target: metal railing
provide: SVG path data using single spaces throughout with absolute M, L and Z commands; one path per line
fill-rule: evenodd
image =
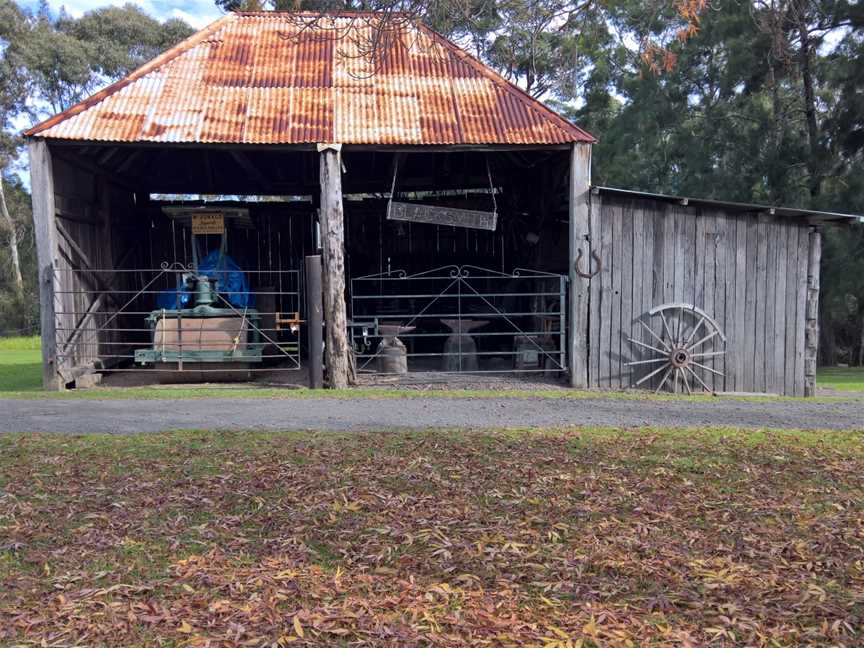
M 351 279 L 351 336 L 358 372 L 387 374 L 413 372 L 459 373 L 556 373 L 566 371 L 566 276 L 525 269 L 515 269 L 509 274 L 467 265 L 446 266 L 415 274 L 399 270 Z
M 249 284 L 248 289 L 224 288 L 218 285 L 221 271 L 216 272 L 211 302 L 204 308 L 196 308 L 196 295 L 184 287 L 184 278 L 194 273 L 192 268 L 178 263 L 165 263 L 159 268 L 115 269 L 56 269 L 54 278 L 55 340 L 58 372 L 67 379 L 90 371 L 179 373 L 193 371 L 201 374 L 293 371 L 300 368 L 300 323 L 302 319 L 301 278 L 299 270 L 243 270 Z

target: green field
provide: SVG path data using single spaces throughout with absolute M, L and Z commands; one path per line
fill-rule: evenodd
M 825 432 L 774 433 L 720 429 L 685 430 L 568 428 L 555 430 L 352 433 L 185 432 L 135 436 L 6 435 L 0 443 L 0 645 L 200 646 L 379 645 L 621 646 L 861 646 L 864 611 L 864 447 L 860 434 Z
M 41 388 L 42 383 L 41 366 L 41 355 L 39 339 L 35 337 L 22 337 L 0 338 L 0 393 L 7 392 L 38 392 Z
M 0 396 L 25 397 L 39 397 L 41 390 L 41 358 L 39 338 L 35 337 L 0 338 Z M 142 388 L 111 389 L 105 388 L 93 390 L 51 395 L 57 397 L 107 398 L 201 398 L 219 396 L 269 398 L 299 398 L 321 395 L 316 391 L 273 388 L 237 387 L 204 387 L 180 388 L 155 386 Z M 358 397 L 363 396 L 384 398 L 391 397 L 431 396 L 499 397 L 527 395 L 553 398 L 572 397 L 685 398 L 684 396 L 658 396 L 645 392 L 579 392 L 559 390 L 520 392 L 515 390 L 495 391 L 491 390 L 425 391 L 410 392 L 381 389 L 353 389 L 337 394 L 328 390 L 328 396 Z M 821 368 L 816 379 L 819 386 L 839 391 L 864 391 L 864 368 Z M 707 396 L 694 396 L 689 398 L 712 398 Z
M 848 367 L 842 368 L 838 367 L 836 368 L 823 368 L 818 371 L 817 378 L 817 384 L 821 387 L 833 389 L 840 391 L 864 391 L 864 368 L 858 367 Z

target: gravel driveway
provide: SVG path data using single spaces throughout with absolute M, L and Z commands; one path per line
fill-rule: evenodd
M 864 430 L 864 401 L 784 401 L 762 402 L 720 398 L 709 401 L 661 401 L 602 398 L 594 399 L 410 397 L 402 399 L 334 398 L 262 399 L 66 400 L 0 400 L 0 432 L 112 433 L 125 434 L 196 428 L 218 429 L 323 430 L 346 431 L 401 428 L 508 427 L 588 425 L 633 427 L 642 426 L 720 426 Z

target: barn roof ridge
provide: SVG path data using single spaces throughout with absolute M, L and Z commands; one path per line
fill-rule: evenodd
M 415 145 L 487 144 L 547 145 L 597 141 L 593 137 L 421 21 L 411 20 L 399 29 L 412 29 L 449 54 L 444 61 L 430 62 L 410 51 L 399 55 L 400 72 L 388 73 L 376 68 L 365 85 L 345 81 L 352 73 L 335 53 L 336 47 L 313 47 L 314 36 L 305 40 L 300 32 L 289 55 L 272 49 L 278 46 L 265 31 L 244 25 L 250 17 L 277 21 L 299 16 L 319 17 L 319 12 L 233 12 L 223 16 L 127 75 L 74 105 L 26 130 L 25 136 L 64 140 L 135 142 L 297 144 L 332 141 L 350 144 Z M 208 55 L 196 56 L 194 52 L 215 35 L 241 44 L 246 37 L 270 59 L 231 61 Z M 372 12 L 337 11 L 323 15 L 337 20 L 376 15 Z M 256 85 L 256 74 L 279 76 L 283 84 Z M 219 75 L 229 75 L 232 64 L 241 81 L 219 81 Z M 389 81 L 400 78 L 400 73 L 410 78 L 407 89 Z M 252 90 L 262 93 L 252 111 Z M 237 106 L 229 104 L 230 92 L 238 93 Z M 233 121 L 225 115 L 232 106 L 237 111 Z M 259 119 L 258 130 L 249 127 L 252 119 Z M 317 111 L 310 117 L 303 109 Z M 189 70 L 171 70 L 186 65 Z M 238 97 L 245 88 L 247 97 Z M 323 90 L 328 96 L 315 96 Z

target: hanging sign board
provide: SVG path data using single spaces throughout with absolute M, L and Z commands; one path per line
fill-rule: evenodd
M 392 201 L 389 206 L 387 216 L 388 220 L 407 221 L 494 231 L 497 225 L 497 213 L 438 206 Z
M 224 215 L 220 212 L 201 212 L 192 214 L 192 233 L 195 235 L 200 235 L 215 234 L 219 235 L 224 234 Z

